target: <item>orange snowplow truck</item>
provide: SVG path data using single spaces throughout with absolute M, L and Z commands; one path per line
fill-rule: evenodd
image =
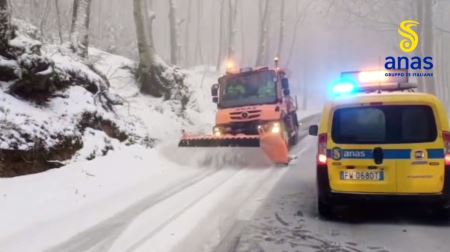
M 211 89 L 213 103 L 217 103 L 218 110 L 216 116 L 216 122 L 211 135 L 191 135 L 184 133 L 178 146 L 185 147 L 236 147 L 261 148 L 268 158 L 276 164 L 289 164 L 289 147 L 296 144 L 298 137 L 297 105 L 290 95 L 289 82 L 285 72 L 277 66 L 273 69 L 264 67 L 259 69 L 245 68 L 235 71 L 229 71 L 218 80 L 218 84 L 214 84 Z

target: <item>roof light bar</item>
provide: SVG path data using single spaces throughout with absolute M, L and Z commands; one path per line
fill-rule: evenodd
M 417 88 L 417 85 L 412 83 L 408 83 L 408 74 L 407 70 L 377 70 L 375 71 L 361 71 L 345 72 L 341 73 L 341 78 L 347 80 L 351 80 L 356 87 L 357 91 L 365 92 L 382 91 L 393 91 L 410 89 Z M 337 93 L 335 91 L 340 91 L 350 89 L 350 87 L 341 86 L 341 83 L 339 87 L 333 86 L 333 93 Z M 354 90 L 351 90 L 352 93 Z

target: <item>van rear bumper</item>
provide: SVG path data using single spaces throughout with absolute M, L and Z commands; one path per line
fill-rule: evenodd
M 317 185 L 319 197 L 323 200 L 325 200 L 330 203 L 345 204 L 375 203 L 380 204 L 386 203 L 387 204 L 402 204 L 422 206 L 422 205 L 431 206 L 443 206 L 450 207 L 450 167 L 446 167 L 445 174 L 444 188 L 441 194 L 418 194 L 396 195 L 387 194 L 353 193 L 333 192 L 330 187 L 327 167 L 317 167 Z

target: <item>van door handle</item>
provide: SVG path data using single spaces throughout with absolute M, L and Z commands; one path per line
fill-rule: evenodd
M 384 156 L 383 149 L 379 147 L 375 147 L 377 148 L 374 148 L 373 152 L 373 156 L 375 164 L 377 164 L 378 165 L 383 163 Z

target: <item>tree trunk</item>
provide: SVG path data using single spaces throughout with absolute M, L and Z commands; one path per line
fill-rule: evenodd
M 423 14 L 421 34 L 422 46 L 421 44 L 422 57 L 434 56 L 434 45 L 433 22 L 433 1 L 421 1 L 423 6 Z M 424 80 L 424 87 L 427 92 L 432 94 L 436 94 L 436 91 L 434 77 L 425 77 Z
M 154 8 L 153 4 L 153 0 L 144 0 L 144 1 L 143 5 L 146 11 L 145 15 L 145 19 L 148 24 L 147 30 L 146 31 L 146 35 L 148 38 L 148 42 L 153 51 L 155 51 L 155 49 L 154 45 L 155 45 L 153 37 L 153 27 L 152 27 L 154 19 L 156 18 L 156 15 L 153 10 Z
M 276 54 L 277 57 L 281 58 L 282 51 L 284 39 L 285 20 L 285 5 L 286 1 L 284 0 L 282 0 L 280 7 L 280 23 L 279 30 L 280 28 L 278 42 L 278 46 Z
M 184 59 L 184 63 L 186 66 L 190 66 L 190 53 L 189 55 L 190 49 L 190 39 L 191 25 L 190 27 L 191 22 L 192 2 L 192 0 L 189 0 L 188 3 L 186 21 L 185 35 L 184 42 L 184 48 L 185 52 Z
M 147 11 L 146 0 L 133 0 L 134 16 L 138 47 L 139 58 L 138 75 L 139 76 L 138 81 L 140 82 L 141 88 L 140 89 L 142 93 L 151 95 L 157 97 L 163 97 L 166 91 L 159 76 L 162 70 L 160 66 L 156 64 L 155 57 L 155 50 L 151 39 L 152 27 L 152 23 L 155 17 L 154 13 L 150 11 Z
M 178 64 L 178 43 L 177 39 L 178 29 L 178 25 L 176 17 L 176 9 L 174 0 L 169 0 L 169 16 L 170 36 L 170 60 L 171 64 L 176 65 Z
M 61 17 L 59 5 L 59 0 L 54 0 L 56 14 L 57 20 L 58 36 L 59 34 L 60 43 L 63 44 L 63 39 L 62 28 Z
M 420 39 L 420 45 L 417 54 L 422 57 L 433 56 L 434 49 L 433 26 L 433 12 L 432 14 L 433 1 L 417 0 L 415 3 L 417 11 L 418 19 L 420 23 L 419 29 Z M 419 91 L 435 94 L 435 84 L 434 77 L 417 77 Z
M 47 19 L 51 9 L 51 0 L 47 0 L 46 2 L 44 11 L 41 18 L 40 25 L 40 32 L 42 37 L 45 38 L 45 32 L 44 32 L 47 21 Z
M 201 27 L 203 16 L 203 0 L 197 0 L 197 22 L 196 27 L 197 25 L 196 34 L 196 40 L 194 52 L 195 63 L 198 64 L 204 63 L 203 51 L 201 35 Z
M 268 31 L 269 5 L 269 0 L 264 0 L 262 14 L 262 15 L 260 19 L 261 23 L 260 30 L 258 47 L 256 63 L 257 66 L 265 65 L 268 62 L 265 62 L 267 58 L 267 39 Z
M 236 21 L 237 15 L 237 0 L 229 0 L 229 12 L 228 29 L 229 38 L 228 36 L 227 60 L 235 60 L 235 47 L 236 29 L 237 19 Z
M 91 0 L 74 0 L 73 9 L 72 23 L 70 37 L 71 50 L 79 56 L 86 59 L 88 55 L 89 37 L 90 9 L 91 4 Z
M 13 33 L 11 25 L 11 14 L 9 6 L 8 0 L 0 0 L 0 54 L 4 56 L 8 55 L 7 54 L 7 50 L 9 46 L 9 42 L 12 38 L 13 37 Z
M 241 46 L 240 50 L 241 60 L 242 65 L 248 65 L 249 63 L 247 58 L 246 43 L 246 38 L 244 30 L 245 25 L 244 18 L 245 20 L 245 16 L 241 13 L 240 18 L 240 24 L 241 30 L 240 34 L 241 40 Z M 242 1 L 240 1 L 240 9 L 243 10 L 244 8 L 244 2 Z
M 218 58 L 216 68 L 218 70 L 219 70 L 222 64 L 223 60 L 223 51 L 224 29 L 223 29 L 225 17 L 224 10 L 224 6 L 225 0 L 221 0 L 220 7 L 219 11 L 220 11 L 219 33 L 219 39 Z

